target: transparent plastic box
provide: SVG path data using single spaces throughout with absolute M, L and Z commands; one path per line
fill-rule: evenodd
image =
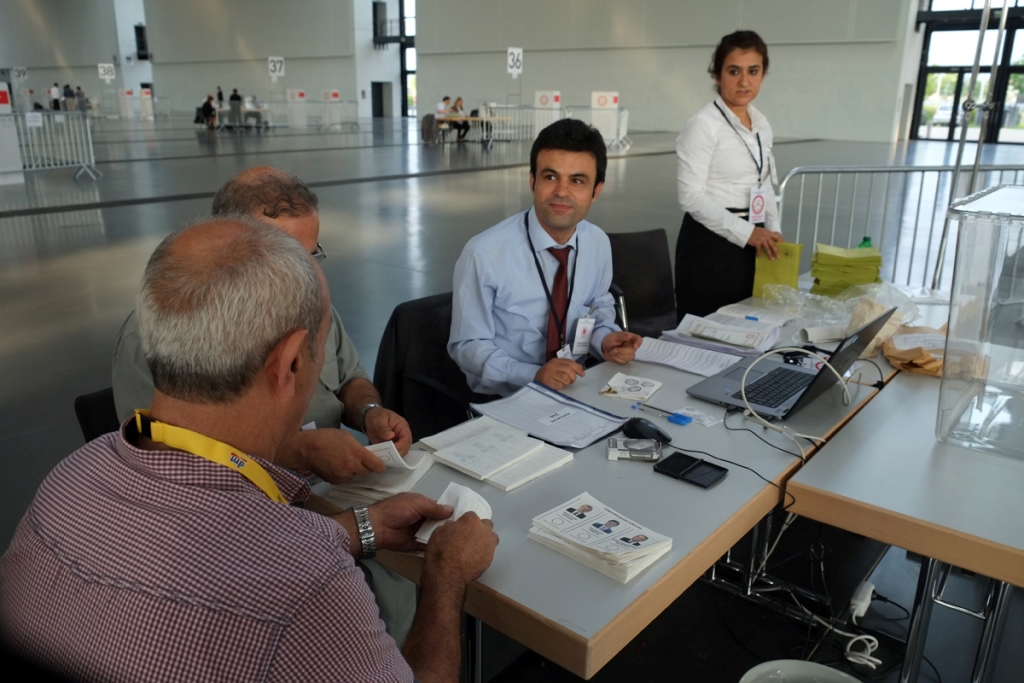
M 940 441 L 969 448 L 988 450 L 1024 459 L 1024 186 L 997 186 L 954 203 L 949 210 L 951 221 L 958 229 L 949 323 L 940 392 L 936 433 Z

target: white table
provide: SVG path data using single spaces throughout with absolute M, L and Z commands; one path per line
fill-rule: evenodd
M 590 678 L 779 503 L 781 492 L 749 472 L 732 466 L 726 479 L 709 491 L 655 473 L 649 464 L 607 461 L 604 440 L 577 453 L 574 462 L 508 493 L 443 466 L 435 464 L 414 490 L 436 499 L 451 480 L 481 493 L 492 507 L 495 528 L 501 539 L 491 568 L 470 588 L 465 611 L 579 676 Z M 531 519 L 584 491 L 648 527 L 674 538 L 672 551 L 626 585 L 617 582 L 527 538 Z M 642 413 L 667 431 L 677 446 L 705 451 L 747 465 L 781 486 L 801 461 L 766 445 L 747 432 L 727 432 L 722 425 L 707 428 L 694 424 L 681 427 Z M 687 396 L 685 389 L 702 378 L 666 367 L 636 362 L 623 366 L 606 363 L 591 369 L 565 393 L 623 417 L 635 415 L 627 401 L 596 394 L 616 371 L 658 379 L 666 383 L 649 402 L 671 410 L 686 405 L 718 415 L 725 409 Z M 799 432 L 822 435 L 832 434 L 877 392 L 868 386 L 850 385 L 854 405 L 843 406 L 838 386 L 786 422 Z M 411 555 L 381 552 L 380 561 L 418 582 L 421 558 Z M 766 431 L 761 435 L 772 443 L 796 451 L 793 443 L 778 433 Z
M 791 479 L 786 489 L 797 499 L 791 509 L 798 514 L 924 555 L 908 644 L 908 658 L 901 681 L 915 680 L 932 600 L 928 599 L 938 580 L 934 559 L 1018 586 L 1024 586 L 1024 460 L 938 443 L 934 434 L 938 401 L 939 379 L 900 372 L 868 406 Z

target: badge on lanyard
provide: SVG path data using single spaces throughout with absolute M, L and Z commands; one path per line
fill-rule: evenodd
M 590 342 L 596 319 L 592 317 L 586 317 L 578 319 L 572 351 L 573 355 L 579 355 L 586 354 L 589 350 Z
M 556 352 L 556 357 L 560 359 L 573 359 L 573 355 L 568 344 L 564 346 Z
M 767 198 L 768 200 L 766 187 L 762 186 L 751 188 L 750 192 L 749 213 L 748 219 L 750 223 L 756 224 L 765 222 Z

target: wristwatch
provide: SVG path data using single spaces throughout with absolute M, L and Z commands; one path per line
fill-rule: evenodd
M 358 530 L 362 553 L 362 559 L 372 559 L 376 554 L 377 550 L 375 536 L 370 519 L 367 506 L 365 505 L 358 505 L 353 508 Z
M 364 405 L 361 411 L 360 416 L 360 431 L 365 433 L 365 416 L 372 408 L 383 407 L 379 404 L 371 402 Z

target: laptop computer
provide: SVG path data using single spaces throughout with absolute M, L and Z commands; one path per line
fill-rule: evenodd
M 763 417 L 786 418 L 821 395 L 840 380 L 826 365 L 817 370 L 782 362 L 770 357 L 763 360 L 747 375 L 746 396 L 751 407 Z M 741 392 L 741 384 L 745 371 L 756 359 L 753 355 L 686 389 L 689 395 L 725 406 L 745 408 Z M 850 334 L 838 344 L 829 361 L 841 376 L 849 369 L 897 309 L 893 308 Z

